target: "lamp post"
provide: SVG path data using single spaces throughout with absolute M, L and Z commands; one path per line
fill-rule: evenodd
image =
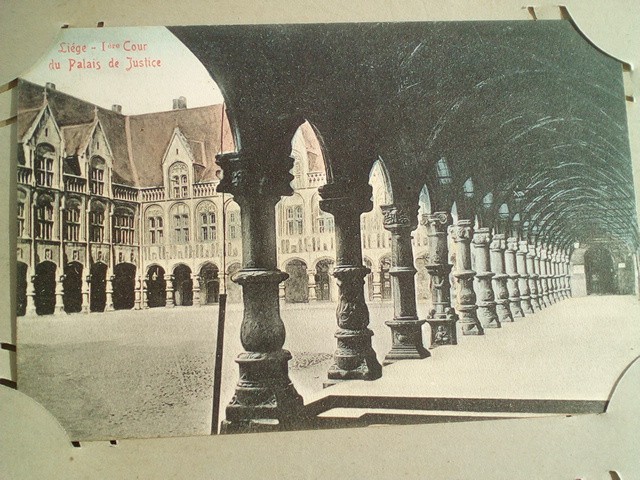
M 226 235 L 226 207 L 233 199 L 225 200 L 225 193 L 222 191 L 222 238 L 223 242 L 222 253 L 222 276 L 221 291 L 218 297 L 218 306 L 219 304 L 216 346 L 216 352 L 214 368 L 213 397 L 213 401 L 211 431 L 212 435 L 218 434 L 219 422 L 219 411 L 221 388 L 223 350 L 224 340 L 224 327 L 226 312 L 227 289 L 226 288 L 226 257 L 227 253 L 226 248 L 227 244 Z M 218 170 L 216 173 L 217 180 L 222 180 L 222 170 Z

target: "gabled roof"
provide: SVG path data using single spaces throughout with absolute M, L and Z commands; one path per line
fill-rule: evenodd
M 76 156 L 86 149 L 91 140 L 94 129 L 96 125 L 96 121 L 91 123 L 76 125 L 70 125 L 62 128 L 63 136 L 65 143 L 66 156 Z
M 102 108 L 54 89 L 46 88 L 48 104 L 54 118 L 64 133 L 68 155 L 74 155 L 85 146 L 90 138 L 90 127 L 97 116 L 113 154 L 113 177 L 115 182 L 127 185 L 145 187 L 163 185 L 161 160 L 165 154 L 176 126 L 185 138 L 196 165 L 201 165 L 196 171 L 196 181 L 210 181 L 215 179 L 219 168 L 215 163 L 215 155 L 221 151 L 231 151 L 235 149 L 231 132 L 227 123 L 221 133 L 222 105 L 217 105 L 130 116 Z M 44 105 L 45 87 L 20 79 L 18 91 L 18 133 L 20 139 L 41 113 Z

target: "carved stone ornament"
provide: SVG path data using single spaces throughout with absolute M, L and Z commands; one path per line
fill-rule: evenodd
M 224 175 L 217 188 L 218 192 L 230 193 L 236 196 L 270 196 L 276 198 L 282 196 L 290 196 L 293 192 L 290 183 L 294 178 L 290 171 L 293 167 L 294 159 L 287 154 L 283 154 L 275 161 L 267 165 L 262 162 L 255 161 L 256 157 L 264 157 L 259 153 L 250 153 L 242 151 L 217 155 L 216 162 L 221 168 Z
M 489 245 L 491 241 L 491 236 L 489 228 L 480 228 L 475 231 L 473 238 L 473 243 L 476 245 Z
M 392 205 L 383 205 L 380 207 L 383 214 L 383 226 L 388 229 L 395 227 L 409 227 L 414 230 L 417 226 L 417 208 L 413 210 L 403 205 L 394 204 Z
M 428 227 L 432 227 L 438 232 L 446 232 L 446 228 L 449 222 L 448 214 L 445 212 L 438 212 L 431 214 L 425 214 L 422 216 L 421 223 Z
M 470 221 L 463 220 L 459 220 L 454 228 L 454 238 L 459 241 L 470 240 L 472 233 L 472 227 Z

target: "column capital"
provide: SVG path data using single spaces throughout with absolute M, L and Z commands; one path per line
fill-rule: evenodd
M 527 241 L 526 240 L 522 240 L 518 242 L 518 252 L 521 253 L 525 255 L 529 254 L 529 246 Z
M 447 233 L 447 229 L 450 224 L 451 226 L 451 219 L 449 213 L 445 212 L 434 212 L 436 213 L 423 214 L 420 223 L 424 226 L 433 228 L 437 233 Z
M 479 246 L 487 246 L 491 243 L 492 237 L 489 228 L 480 228 L 475 231 L 473 237 L 472 244 Z
M 251 198 L 261 202 L 266 198 L 273 198 L 277 202 L 281 196 L 289 196 L 293 194 L 290 183 L 294 178 L 289 171 L 293 168 L 294 160 L 288 153 L 282 152 L 279 158 L 274 161 L 264 161 L 270 155 L 265 152 L 249 152 L 242 150 L 240 151 L 216 155 L 216 162 L 222 169 L 224 175 L 217 188 L 217 192 L 230 193 L 236 198 L 243 197 Z
M 517 252 L 518 248 L 518 241 L 517 237 L 508 237 L 506 240 L 506 247 L 507 251 L 512 252 Z
M 321 198 L 320 203 L 320 208 L 324 211 L 337 216 L 346 211 L 351 211 L 355 213 L 360 214 L 371 211 L 373 207 L 373 202 L 371 201 L 372 191 L 372 187 L 368 184 L 355 185 L 336 182 L 324 185 L 318 188 L 318 192 Z
M 490 249 L 493 251 L 498 251 L 505 250 L 506 246 L 506 239 L 504 234 L 496 233 L 498 234 L 494 234 L 490 245 Z
M 528 252 L 527 256 L 530 258 L 535 258 L 537 253 L 536 252 L 536 248 L 535 244 L 529 243 L 528 246 Z
M 393 203 L 395 204 L 383 205 L 380 207 L 383 214 L 383 224 L 384 228 L 390 231 L 399 230 L 407 230 L 411 231 L 416 229 L 418 225 L 418 221 L 417 217 L 419 208 L 418 205 L 412 206 L 408 204 L 398 203 Z
M 461 242 L 468 241 L 470 242 L 473 235 L 473 226 L 471 220 L 458 220 L 455 225 L 453 229 L 453 237 L 456 242 Z

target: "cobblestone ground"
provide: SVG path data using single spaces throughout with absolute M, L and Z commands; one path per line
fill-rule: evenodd
M 211 421 L 213 370 L 218 309 L 213 306 L 111 312 L 98 314 L 33 317 L 23 317 L 18 319 L 18 389 L 40 403 L 54 415 L 74 440 L 81 440 L 209 434 Z M 321 390 L 335 345 L 335 306 L 331 304 L 284 305 L 281 313 L 287 329 L 286 347 L 294 356 L 290 364 L 290 376 L 302 397 Z M 242 349 L 239 338 L 239 330 L 242 314 L 239 306 L 231 305 L 228 310 L 226 325 L 221 398 L 222 414 L 233 393 L 238 372 L 234 359 Z M 390 347 L 390 334 L 383 322 L 393 316 L 391 304 L 370 305 L 374 345 L 380 361 Z

